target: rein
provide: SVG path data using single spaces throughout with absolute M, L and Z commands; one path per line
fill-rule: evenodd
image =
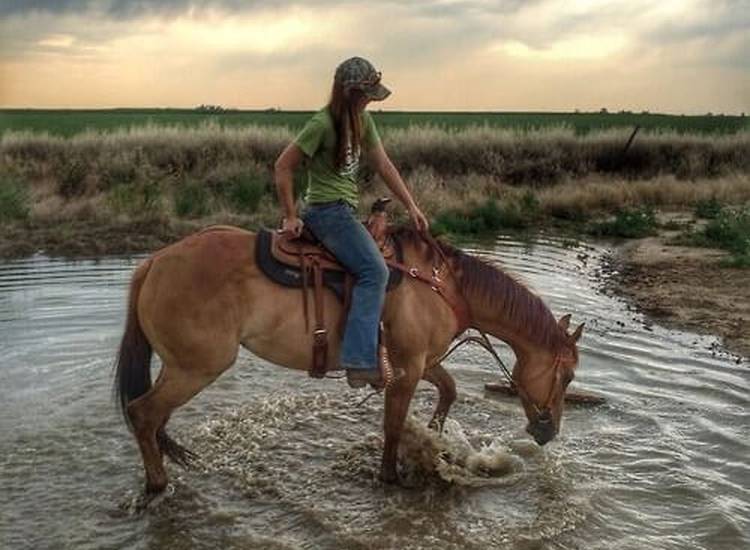
M 438 364 L 446 359 L 460 347 L 469 342 L 479 345 L 492 355 L 505 376 L 510 386 L 511 390 L 517 394 L 532 406 L 537 415 L 539 422 L 544 423 L 552 421 L 550 403 L 552 399 L 555 384 L 552 385 L 544 405 L 540 408 L 524 389 L 521 385 L 515 382 L 512 374 L 494 349 L 485 333 L 478 329 L 479 336 L 470 335 L 463 338 L 455 344 L 434 363 Z M 557 354 L 553 367 L 555 371 L 556 381 L 559 376 L 559 367 L 561 363 L 561 356 Z
M 411 267 L 394 260 L 386 260 L 387 265 L 399 270 L 414 279 L 426 284 L 450 306 L 454 313 L 458 325 L 456 337 L 469 328 L 471 324 L 468 302 L 463 295 L 458 284 L 458 279 L 448 259 L 439 244 L 431 235 L 420 232 L 420 235 L 425 242 L 440 258 L 440 264 L 433 263 L 430 276 L 423 275 L 417 267 Z M 537 415 L 537 422 L 543 424 L 552 422 L 552 415 L 550 405 L 556 384 L 560 376 L 559 372 L 562 361 L 561 354 L 557 354 L 553 366 L 555 373 L 555 383 L 551 385 L 550 390 L 541 409 L 520 384 L 516 383 L 511 373 L 494 349 L 485 333 L 478 329 L 479 336 L 468 335 L 457 342 L 434 363 L 438 364 L 442 362 L 460 347 L 469 342 L 479 345 L 491 354 L 507 379 L 511 389 L 525 401 L 530 403 Z M 455 283 L 456 288 L 454 292 L 447 291 L 441 273 L 444 266 Z M 363 403 L 375 394 L 370 394 L 359 405 Z
M 459 347 L 468 342 L 472 342 L 478 344 L 490 353 L 499 365 L 510 386 L 521 398 L 532 406 L 537 415 L 538 422 L 543 423 L 553 422 L 550 405 L 553 397 L 554 390 L 560 375 L 559 373 L 562 360 L 560 352 L 556 355 L 553 367 L 555 374 L 555 383 L 551 385 L 550 390 L 541 409 L 520 384 L 514 381 L 512 374 L 495 351 L 485 333 L 478 329 L 480 336 L 466 336 L 457 343 L 436 362 L 440 363 Z M 446 300 L 454 310 L 459 324 L 458 335 L 470 327 L 470 319 L 467 302 L 457 285 L 457 292 L 463 309 L 461 311 L 439 290 L 439 288 L 431 287 Z M 448 259 L 437 242 L 431 235 L 420 233 L 424 241 L 438 254 L 456 284 L 458 279 L 454 272 Z M 433 264 L 433 281 L 442 282 L 439 277 L 440 267 Z

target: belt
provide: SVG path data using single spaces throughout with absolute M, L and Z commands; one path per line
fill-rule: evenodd
M 323 207 L 337 205 L 343 205 L 348 206 L 354 209 L 355 207 L 348 202 L 343 199 L 333 200 L 335 201 L 318 202 L 308 203 L 308 207 Z

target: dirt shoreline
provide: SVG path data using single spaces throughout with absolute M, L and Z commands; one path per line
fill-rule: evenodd
M 99 220 L 86 220 L 68 221 L 57 224 L 36 224 L 32 222 L 6 225 L 0 233 L 0 259 L 7 260 L 19 259 L 39 253 L 55 257 L 76 258 L 147 253 L 152 252 L 199 229 L 201 225 L 185 223 L 175 224 L 161 220 L 144 220 L 103 223 Z
M 723 252 L 713 249 L 669 245 L 670 232 L 664 232 L 658 236 L 630 241 L 620 247 L 613 259 L 613 276 L 609 282 L 615 293 L 625 297 L 639 310 L 659 324 L 676 328 L 684 328 L 700 333 L 720 336 L 727 351 L 739 357 L 750 358 L 750 270 L 722 266 L 721 260 L 728 256 Z

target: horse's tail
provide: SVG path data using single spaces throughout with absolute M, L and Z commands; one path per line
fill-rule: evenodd
M 123 334 L 115 367 L 114 395 L 119 402 L 120 408 L 126 423 L 132 431 L 133 426 L 127 411 L 127 406 L 129 402 L 145 394 L 152 386 L 150 371 L 152 348 L 143 331 L 138 318 L 137 307 L 141 289 L 152 261 L 148 261 L 137 268 L 131 281 L 125 330 Z
M 113 390 L 128 428 L 133 431 L 132 421 L 127 411 L 128 403 L 144 395 L 152 386 L 150 368 L 153 351 L 151 345 L 143 331 L 138 317 L 137 306 L 141 290 L 152 261 L 148 260 L 137 268 L 131 281 L 125 330 L 123 334 L 115 367 L 115 378 Z M 162 425 L 155 434 L 159 448 L 177 464 L 187 467 L 197 459 L 196 455 L 173 440 L 166 432 Z

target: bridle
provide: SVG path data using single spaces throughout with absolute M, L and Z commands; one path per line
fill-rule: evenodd
M 554 370 L 554 380 L 550 387 L 548 395 L 541 409 L 531 398 L 521 385 L 513 380 L 513 384 L 519 394 L 523 400 L 531 405 L 537 415 L 536 422 L 543 425 L 551 423 L 553 420 L 551 408 L 551 402 L 553 398 L 554 391 L 560 382 L 560 370 L 562 363 L 562 354 L 558 352 L 555 357 L 552 367 Z M 538 376 L 545 373 L 539 373 Z
M 521 384 L 515 380 L 514 376 L 506 366 L 493 347 L 487 336 L 483 331 L 476 329 L 480 336 L 470 335 L 465 337 L 455 344 L 435 362 L 440 363 L 460 347 L 465 344 L 470 342 L 479 345 L 491 354 L 498 364 L 510 385 L 512 391 L 519 395 L 523 401 L 530 404 L 537 416 L 537 421 L 542 424 L 552 423 L 552 419 L 551 402 L 553 398 L 555 387 L 560 383 L 560 369 L 562 365 L 562 353 L 557 353 L 553 366 L 555 379 L 543 404 L 541 407 L 535 402 Z M 544 375 L 543 371 L 536 376 Z

